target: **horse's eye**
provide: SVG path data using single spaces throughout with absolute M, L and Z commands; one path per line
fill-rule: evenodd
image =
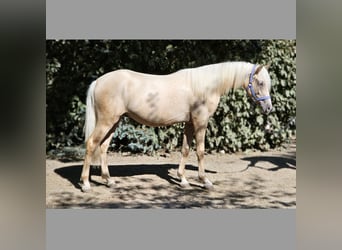
M 264 84 L 265 83 L 261 81 L 259 82 L 258 83 L 259 86 L 263 86 Z

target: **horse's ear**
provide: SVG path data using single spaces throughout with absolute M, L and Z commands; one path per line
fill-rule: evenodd
M 262 65 L 259 65 L 256 70 L 255 73 L 256 74 L 258 74 L 261 70 L 263 67 Z

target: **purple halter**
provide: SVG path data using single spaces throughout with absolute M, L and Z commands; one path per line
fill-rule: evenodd
M 257 97 L 254 90 L 252 82 L 253 82 L 253 78 L 256 68 L 257 65 L 254 65 L 252 71 L 250 75 L 248 87 L 250 90 L 253 97 L 256 101 L 262 101 L 268 99 L 270 99 L 270 96 Z

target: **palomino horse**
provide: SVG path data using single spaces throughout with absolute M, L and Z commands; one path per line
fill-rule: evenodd
M 90 85 L 87 95 L 85 131 L 86 145 L 86 153 L 81 176 L 81 184 L 83 192 L 90 191 L 89 174 L 92 160 L 100 158 L 102 177 L 107 185 L 111 186 L 115 183 L 109 173 L 107 159 L 107 151 L 115 129 L 122 115 L 126 115 L 140 123 L 151 126 L 164 126 L 182 122 L 185 123 L 181 158 L 177 174 L 180 179 L 180 185 L 184 187 L 189 185 L 184 174 L 185 165 L 189 152 L 191 143 L 194 135 L 196 142 L 196 152 L 198 160 L 198 176 L 205 188 L 211 188 L 212 184 L 206 176 L 203 162 L 205 146 L 205 134 L 209 118 L 213 115 L 218 105 L 221 96 L 233 88 L 243 87 L 254 100 L 259 103 L 265 113 L 269 113 L 272 108 L 270 95 L 271 81 L 267 70 L 269 66 L 256 65 L 245 62 L 225 62 L 193 68 L 184 69 L 168 75 L 157 75 L 145 74 L 127 70 L 117 70 L 106 74 L 100 77 Z

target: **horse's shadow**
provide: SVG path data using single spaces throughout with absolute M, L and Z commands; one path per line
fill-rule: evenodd
M 126 177 L 140 175 L 144 175 L 149 174 L 156 175 L 174 185 L 179 185 L 179 180 L 176 178 L 170 175 L 170 169 L 177 169 L 179 165 L 173 164 L 130 164 L 126 165 L 109 165 L 108 167 L 111 177 Z M 62 167 L 54 170 L 57 174 L 66 179 L 75 186 L 75 188 L 81 189 L 80 182 L 80 178 L 83 165 L 71 165 L 69 166 Z M 90 182 L 96 185 L 105 185 L 92 179 L 91 180 L 91 176 L 101 176 L 101 171 L 100 167 L 96 167 L 92 166 L 90 169 Z M 198 171 L 198 167 L 191 165 L 186 165 L 186 170 Z M 216 173 L 216 171 L 206 170 L 207 173 Z M 201 186 L 194 184 L 189 184 L 192 186 Z
M 258 156 L 256 157 L 246 157 L 242 158 L 242 160 L 250 162 L 245 170 L 246 170 L 250 167 L 253 167 L 266 170 L 269 171 L 277 171 L 281 169 L 291 169 L 296 170 L 296 161 L 295 157 L 288 157 L 268 156 Z M 270 168 L 262 167 L 257 165 L 258 162 L 268 162 L 276 166 Z

